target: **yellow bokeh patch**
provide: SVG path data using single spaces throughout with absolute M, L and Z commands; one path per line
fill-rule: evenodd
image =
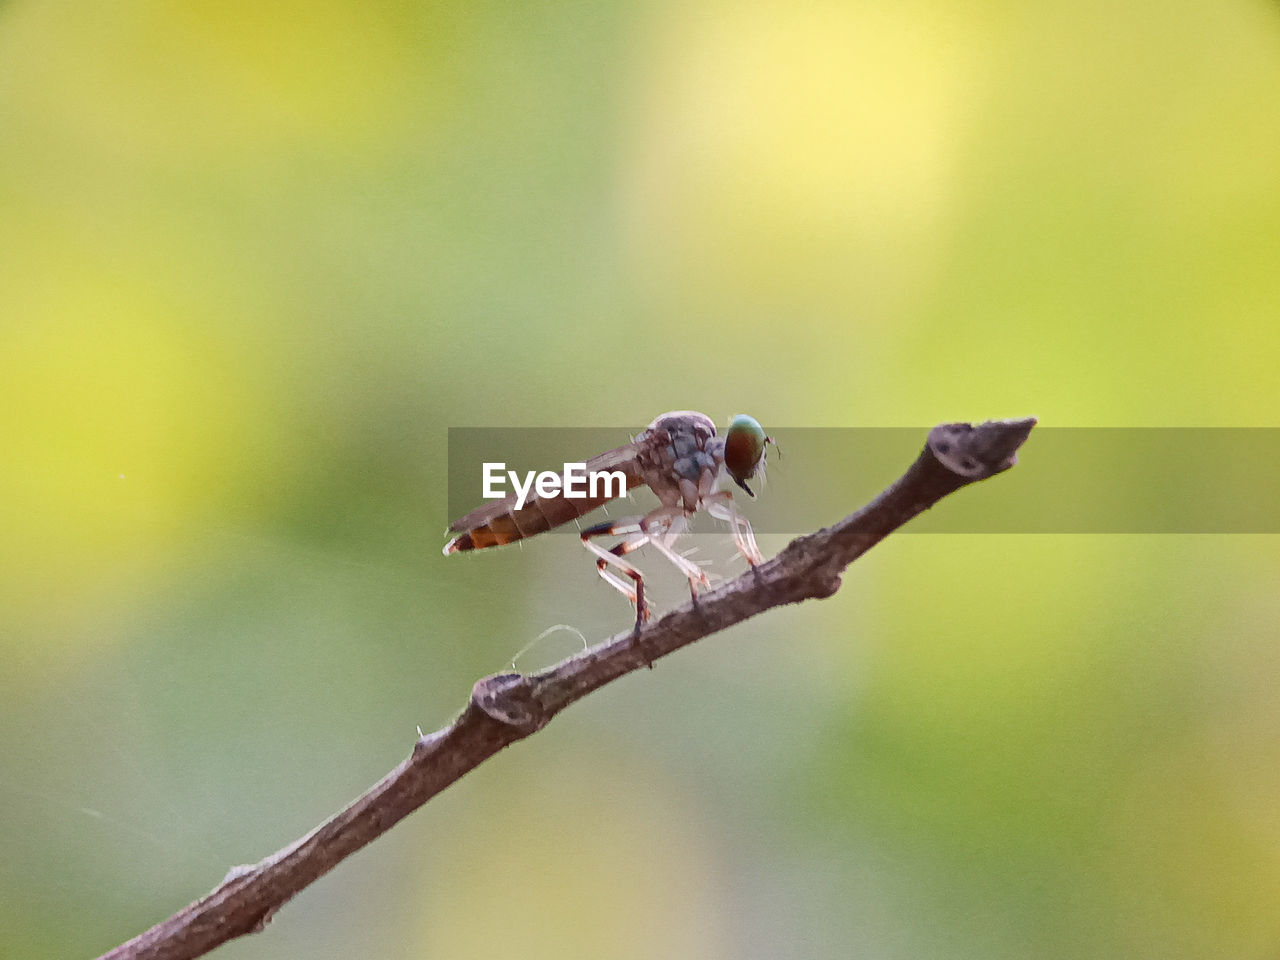
M 170 549 L 182 542 L 214 503 L 224 503 L 253 444 L 246 444 L 253 392 L 240 359 L 204 325 L 127 274 L 112 275 L 83 266 L 59 287 L 49 282 L 31 286 L 42 292 L 19 301 L 18 310 L 0 334 L 0 436 L 4 436 L 5 468 L 0 474 L 0 518 L 6 547 L 0 553 L 0 582 L 10 621 L 28 606 L 51 623 L 65 623 L 81 594 L 138 582 L 170 561 Z

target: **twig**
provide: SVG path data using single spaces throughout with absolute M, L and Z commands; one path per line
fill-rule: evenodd
M 103 955 L 99 960 L 191 960 L 238 936 L 261 930 L 279 908 L 300 891 L 502 748 L 541 729 L 561 710 L 600 687 L 697 640 L 774 607 L 835 594 L 847 566 L 897 528 L 959 488 L 1010 468 L 1036 421 L 1032 419 L 942 425 L 931 430 L 925 448 L 903 476 L 868 505 L 830 527 L 793 540 L 777 556 L 648 625 L 638 634 L 627 631 L 535 675 L 501 674 L 478 680 L 466 708 L 449 726 L 419 739 L 408 758 L 349 806 L 304 837 L 257 864 L 234 869 L 214 891 L 131 940 Z

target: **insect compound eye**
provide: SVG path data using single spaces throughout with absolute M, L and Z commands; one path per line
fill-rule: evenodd
M 724 458 L 726 470 L 735 481 L 740 484 L 754 476 L 764 456 L 766 437 L 765 432 L 756 419 L 744 414 L 740 414 L 733 417 L 726 434 Z

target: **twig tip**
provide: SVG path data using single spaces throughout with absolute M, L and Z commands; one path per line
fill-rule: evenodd
M 979 480 L 1007 470 L 1017 462 L 1017 451 L 1025 442 L 1038 421 L 1035 417 L 987 421 L 980 424 L 960 423 L 941 424 L 930 430 L 927 447 L 937 460 L 950 471 L 969 480 Z

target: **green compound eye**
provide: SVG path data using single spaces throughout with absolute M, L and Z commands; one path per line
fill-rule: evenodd
M 744 482 L 754 476 L 764 461 L 766 443 L 770 441 L 758 421 L 748 415 L 740 414 L 733 417 L 726 434 L 724 457 L 726 470 L 732 479 L 751 496 L 756 496 Z

